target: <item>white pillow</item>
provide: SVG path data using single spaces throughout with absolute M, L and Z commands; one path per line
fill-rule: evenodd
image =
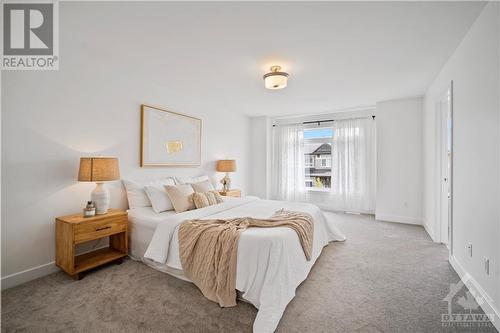
M 215 191 L 215 189 L 210 181 L 206 180 L 198 183 L 192 183 L 191 185 L 194 191 L 200 193 L 204 193 L 208 192 Z
M 203 176 L 193 177 L 175 177 L 176 184 L 188 184 L 199 183 L 203 181 L 209 180 L 209 177 L 206 175 L 201 175 Z
M 170 199 L 164 187 L 150 186 L 149 185 L 144 187 L 144 190 L 152 205 L 153 210 L 157 213 L 161 213 L 161 212 L 173 210 L 174 208 Z
M 176 213 L 180 213 L 186 211 L 191 210 L 196 208 L 193 201 L 192 196 L 194 192 L 190 184 L 181 184 L 180 185 L 170 186 L 166 185 L 165 189 L 175 209 Z
M 148 207 L 152 206 L 150 199 L 148 198 L 144 189 L 145 186 L 156 186 L 161 187 L 165 185 L 174 185 L 175 183 L 171 177 L 150 181 L 137 181 L 123 180 L 123 183 L 126 189 L 127 197 L 130 209 L 142 207 Z

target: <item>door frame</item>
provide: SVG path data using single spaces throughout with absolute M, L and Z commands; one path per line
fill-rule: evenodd
M 443 142 L 446 137 L 444 131 L 448 133 L 448 121 L 443 121 L 443 111 L 444 112 L 440 105 L 444 95 L 448 93 L 449 103 L 449 108 L 450 126 L 449 131 L 450 139 L 450 156 L 451 154 L 448 178 L 450 197 L 448 203 L 448 238 L 448 246 L 450 255 L 453 255 L 453 185 L 454 181 L 453 172 L 453 164 L 454 156 L 453 152 L 454 142 L 454 120 L 453 113 L 454 109 L 453 96 L 453 81 L 451 81 L 449 85 L 439 97 L 439 99 L 435 104 L 440 106 L 436 115 L 437 127 L 437 139 L 439 143 L 439 147 L 437 153 L 437 162 L 436 164 L 438 172 L 437 193 L 437 223 L 437 241 L 442 243 L 444 236 L 442 232 L 444 220 L 442 221 L 443 212 L 442 211 L 443 207 L 442 203 L 443 191 L 443 168 L 444 154 L 443 145 L 447 143 Z

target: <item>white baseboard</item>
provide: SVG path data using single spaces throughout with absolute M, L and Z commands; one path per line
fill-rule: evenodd
M 424 228 L 433 242 L 439 243 L 435 238 L 434 230 L 425 222 L 427 221 L 423 221 L 423 224 Z
M 61 270 L 55 265 L 55 261 L 52 262 L 35 267 L 19 272 L 6 276 L 1 278 L 1 291 L 30 281 L 50 274 Z M 84 254 L 96 250 L 108 247 L 108 242 L 107 243 L 90 249 L 85 249 L 82 251 L 77 251 L 77 255 Z M 99 242 L 100 240 L 96 241 Z
M 55 264 L 55 262 L 51 262 L 46 264 L 31 268 L 20 272 L 5 276 L 1 278 L 1 290 L 4 290 L 27 282 L 50 274 L 59 271 L 59 268 Z
M 493 321 L 493 324 L 498 331 L 500 331 L 500 313 L 493 303 L 492 299 L 482 287 L 464 268 L 453 255 L 450 255 L 449 260 L 451 265 L 467 288 L 477 291 L 484 302 L 480 306 L 486 314 L 494 314 L 495 317 Z M 477 304 L 480 304 L 479 300 Z
M 332 209 L 330 206 L 316 203 L 313 203 L 322 210 L 328 212 L 346 214 L 356 214 L 371 215 L 375 215 L 375 212 L 373 211 L 347 211 Z
M 422 219 L 420 218 L 409 217 L 403 216 L 399 216 L 387 214 L 382 214 L 376 213 L 375 215 L 375 219 L 380 221 L 393 222 L 399 223 L 408 224 L 422 225 Z

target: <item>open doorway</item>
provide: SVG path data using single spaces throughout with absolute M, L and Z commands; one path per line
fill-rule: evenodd
M 438 138 L 439 172 L 440 177 L 439 186 L 439 229 L 439 238 L 440 242 L 446 245 L 452 254 L 452 242 L 453 220 L 452 216 L 453 190 L 453 111 L 453 81 L 443 93 L 436 104 L 436 112 L 438 128 Z

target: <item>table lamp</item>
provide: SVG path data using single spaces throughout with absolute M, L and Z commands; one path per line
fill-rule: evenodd
M 78 177 L 78 181 L 85 182 L 96 182 L 96 188 L 91 193 L 91 199 L 94 203 L 96 207 L 96 214 L 106 214 L 108 210 L 110 202 L 110 195 L 109 191 L 105 186 L 104 182 L 118 180 L 120 179 L 118 158 L 110 157 L 82 157 L 80 160 L 80 164 Z
M 223 185 L 223 191 L 226 192 L 230 190 L 231 184 L 231 180 L 229 176 L 229 172 L 235 172 L 236 170 L 236 161 L 234 160 L 218 160 L 216 170 L 219 172 L 226 172 L 226 174 L 224 178 L 220 181 Z

